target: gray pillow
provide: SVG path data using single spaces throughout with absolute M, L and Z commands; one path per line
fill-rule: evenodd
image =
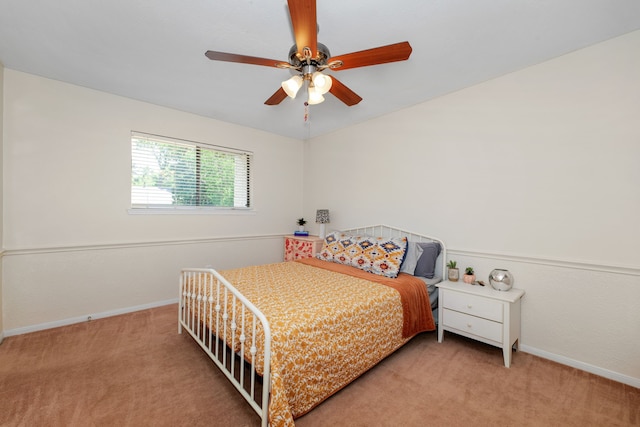
M 421 242 L 416 244 L 422 248 L 422 254 L 419 258 L 415 270 L 414 275 L 429 278 L 433 278 L 435 274 L 436 261 L 441 249 L 440 244 L 436 242 Z

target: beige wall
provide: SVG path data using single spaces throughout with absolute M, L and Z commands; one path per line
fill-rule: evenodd
M 640 215 L 639 171 L 640 129 L 636 124 L 640 106 L 639 60 L 640 32 L 634 33 L 305 143 L 4 69 L 4 191 L 3 324 L 5 332 L 16 333 L 83 319 L 95 313 L 114 313 L 175 300 L 179 267 L 210 265 L 227 268 L 282 259 L 281 234 L 290 232 L 292 218 L 313 216 L 317 208 L 330 208 L 332 221 L 329 228 L 385 223 L 444 238 L 458 264 L 473 266 L 482 278 L 494 267 L 509 267 L 526 293 L 523 303 L 522 349 L 640 387 L 640 302 L 640 231 L 637 220 Z M 129 215 L 129 133 L 131 129 L 254 150 L 255 154 L 256 214 L 240 216 Z M 350 167 L 351 173 L 327 174 L 327 164 Z
M 262 262 L 274 262 L 282 259 L 282 234 L 290 233 L 302 211 L 302 142 L 258 131 L 6 69 L 5 73 L 4 244 L 4 323 L 6 334 L 24 332 L 34 325 L 54 326 L 59 322 L 77 321 L 92 315 L 162 303 L 177 299 L 177 277 L 181 267 L 212 265 L 221 269 Z M 185 215 L 132 215 L 128 213 L 130 198 L 130 130 L 140 131 L 254 151 L 253 177 L 255 212 L 251 214 Z
M 2 269 L 4 252 L 3 237 L 3 159 L 3 146 L 4 148 L 3 139 L 3 118 L 4 116 L 3 111 L 4 99 L 3 95 L 4 91 L 4 66 L 0 61 L 0 343 L 2 342 L 4 337 L 3 306 L 3 278 L 3 267 Z
M 305 143 L 305 215 L 320 207 L 331 209 L 332 227 L 340 228 L 363 224 L 384 223 L 440 237 L 449 245 L 450 254 L 462 267 L 473 266 L 481 278 L 497 267 L 507 267 L 515 274 L 516 286 L 526 290 L 522 308 L 522 343 L 524 350 L 640 386 L 640 240 L 640 166 L 640 127 L 637 122 L 640 115 L 640 32 L 636 32 L 487 82 Z M 347 173 L 327 173 L 327 164 Z

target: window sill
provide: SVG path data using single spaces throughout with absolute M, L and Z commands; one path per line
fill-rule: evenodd
M 255 209 L 213 208 L 180 207 L 182 208 L 130 208 L 126 211 L 130 215 L 255 215 L 256 213 Z

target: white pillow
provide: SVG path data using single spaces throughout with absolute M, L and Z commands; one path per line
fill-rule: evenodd
M 407 250 L 404 261 L 401 267 L 400 272 L 409 274 L 413 275 L 417 265 L 419 259 L 423 252 L 423 248 L 415 242 L 408 242 Z

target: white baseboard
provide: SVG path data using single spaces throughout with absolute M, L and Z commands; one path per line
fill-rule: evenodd
M 174 299 L 162 301 L 119 309 L 95 314 L 89 314 L 72 318 L 64 319 L 57 321 L 50 322 L 13 329 L 4 331 L 3 336 L 6 337 L 34 332 L 84 322 L 88 321 L 88 319 L 95 320 L 133 312 L 173 304 L 177 304 L 178 298 Z M 2 340 L 2 335 L 0 335 L 0 343 Z
M 518 350 L 549 360 L 585 371 L 605 378 L 629 385 L 636 388 L 640 388 L 640 378 L 635 378 L 582 362 L 563 356 L 552 353 L 536 348 L 524 345 L 520 345 Z

